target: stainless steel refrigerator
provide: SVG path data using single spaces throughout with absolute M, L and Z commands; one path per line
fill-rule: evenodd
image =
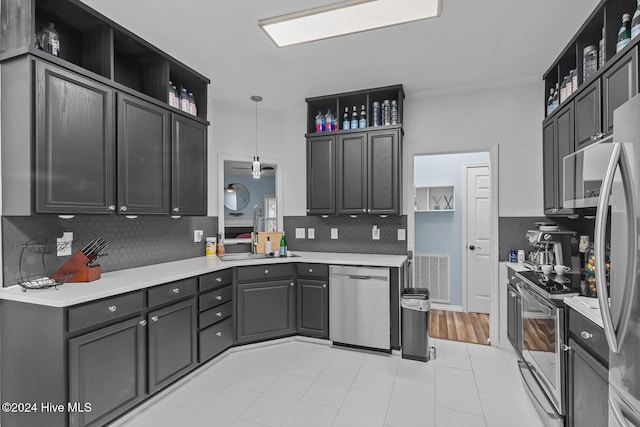
M 596 281 L 599 302 L 609 349 L 609 427 L 619 427 L 640 426 L 640 288 L 639 256 L 640 184 L 640 95 L 633 98 L 614 111 L 614 132 L 609 160 L 600 188 L 596 214 L 594 244 L 596 264 Z M 608 254 L 610 258 L 610 277 L 606 277 Z M 610 255 L 606 252 L 610 244 Z

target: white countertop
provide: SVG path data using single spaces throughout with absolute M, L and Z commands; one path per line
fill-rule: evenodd
M 360 265 L 384 267 L 401 267 L 407 258 L 402 255 L 390 255 L 316 252 L 295 252 L 298 257 L 284 258 L 255 258 L 243 260 L 222 261 L 215 257 L 201 257 L 134 268 L 104 273 L 99 280 L 86 283 L 67 283 L 56 288 L 22 291 L 21 287 L 17 285 L 0 289 L 0 300 L 8 300 L 54 307 L 65 307 L 153 286 L 237 266 L 256 265 L 268 263 L 279 263 L 298 262 L 346 265 Z
M 593 298 L 580 296 L 574 296 L 572 297 L 565 297 L 563 300 L 566 305 L 572 308 L 585 317 L 603 329 L 603 323 L 597 297 Z
M 529 269 L 523 263 L 511 262 L 505 262 L 506 266 L 512 269 L 517 272 L 524 271 L 528 271 Z

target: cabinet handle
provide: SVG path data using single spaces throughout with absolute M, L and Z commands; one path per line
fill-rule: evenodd
M 323 284 L 323 288 L 326 288 L 328 286 L 325 284 Z
M 113 211 L 115 211 L 116 207 L 115 205 L 109 205 L 108 208 L 108 210 Z
M 515 299 L 516 295 L 514 292 L 510 291 L 510 295 L 513 299 L 514 297 Z
M 291 287 L 295 286 L 294 282 L 291 282 L 290 286 L 293 286 Z
M 217 312 L 216 315 L 218 317 L 222 317 L 222 313 L 221 312 Z
M 366 213 L 368 211 L 366 209 L 362 209 L 364 210 L 362 211 Z
M 113 313 L 114 312 L 117 310 L 117 306 L 113 305 L 114 306 L 110 306 L 109 305 L 108 310 Z
M 221 332 L 217 332 L 216 335 L 217 337 L 221 337 L 222 335 L 222 333 Z
M 219 301 L 221 301 L 223 299 L 222 296 L 219 295 L 215 298 Z
M 601 132 L 598 133 L 590 137 L 591 140 L 593 141 L 603 138 L 605 134 Z
M 120 209 L 120 211 L 126 212 L 128 208 L 126 207 L 128 206 L 121 206 Z
M 216 277 L 215 281 L 216 279 L 216 283 L 217 281 L 218 283 L 222 282 L 222 278 L 220 277 Z
M 370 207 L 368 210 L 367 208 L 367 212 L 370 213 L 371 211 Z
M 147 325 L 147 321 L 146 320 L 142 320 L 139 322 L 140 326 L 145 326 Z
M 265 269 L 264 273 L 267 274 L 269 273 L 269 270 L 267 269 Z
M 157 322 L 159 320 L 158 316 L 154 316 L 150 318 L 152 319 L 151 320 L 155 322 Z
M 311 268 L 309 268 L 308 271 L 309 273 L 313 273 L 313 269 Z
M 580 334 L 580 336 L 584 339 L 589 339 L 593 337 L 594 336 L 590 333 L 586 331 L 582 331 Z
M 173 288 L 172 291 L 174 294 L 178 294 L 180 291 L 180 289 L 178 288 Z
M 561 346 L 561 350 L 565 352 L 570 351 L 571 349 L 570 347 L 565 344 L 562 344 Z
M 173 211 L 175 212 L 179 212 L 180 208 L 179 210 L 179 207 L 174 207 Z

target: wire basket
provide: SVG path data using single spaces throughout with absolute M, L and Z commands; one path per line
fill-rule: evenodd
M 45 237 L 36 237 L 25 242 L 21 247 L 19 262 L 20 274 L 17 284 L 22 287 L 22 291 L 41 289 L 55 288 L 67 282 L 73 277 L 74 273 L 63 275 L 57 275 L 54 280 L 46 274 L 45 258 L 45 254 L 51 253 L 54 249 L 59 250 L 67 246 L 70 242 L 54 245 L 48 244 L 48 239 Z M 25 265 L 28 254 L 40 255 L 41 273 L 31 274 L 25 274 L 27 270 Z

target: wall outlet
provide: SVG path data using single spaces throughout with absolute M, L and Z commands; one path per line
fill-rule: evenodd
M 298 239 L 305 239 L 305 228 L 296 228 L 295 231 L 295 238 Z
M 308 239 L 315 239 L 315 229 L 313 228 L 308 228 L 307 231 L 307 235 Z
M 406 229 L 402 229 L 402 228 L 397 230 L 397 240 L 400 241 L 405 241 L 406 239 Z
M 197 243 L 202 242 L 203 234 L 203 230 L 194 230 L 194 242 Z
M 68 256 L 72 255 L 72 248 L 71 241 L 66 241 L 63 236 L 63 238 L 57 238 L 57 250 L 56 252 L 57 256 Z
M 338 239 L 338 228 L 331 228 L 331 239 Z
M 380 229 L 378 226 L 374 225 L 372 228 L 372 239 L 375 240 L 380 240 Z

